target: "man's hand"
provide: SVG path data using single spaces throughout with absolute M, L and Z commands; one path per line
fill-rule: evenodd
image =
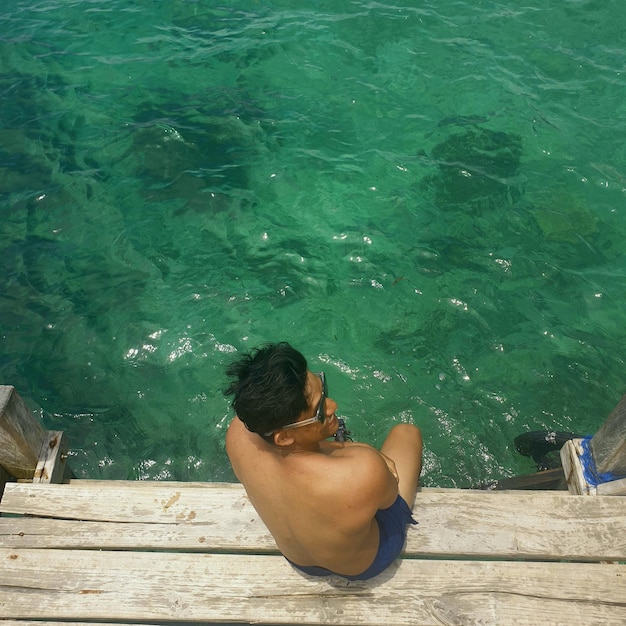
M 398 481 L 398 474 L 396 468 L 395 462 L 390 458 L 381 452 L 380 454 L 383 458 L 385 461 L 391 474 L 395 477 L 396 481 Z

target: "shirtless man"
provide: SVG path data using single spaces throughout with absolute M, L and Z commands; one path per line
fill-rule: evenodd
M 415 523 L 411 518 L 422 462 L 422 439 L 420 430 L 411 424 L 400 424 L 392 428 L 380 451 L 366 444 L 328 441 L 338 430 L 337 402 L 328 397 L 324 373 L 310 373 L 304 356 L 285 342 L 256 349 L 230 366 L 226 372 L 234 379 L 225 394 L 234 396 L 233 405 L 237 415 L 230 425 L 226 437 L 226 449 L 236 476 L 244 486 L 253 505 L 273 536 L 280 551 L 295 567 L 311 575 L 338 575 L 351 580 L 368 579 L 381 573 L 395 560 L 403 548 L 408 523 Z

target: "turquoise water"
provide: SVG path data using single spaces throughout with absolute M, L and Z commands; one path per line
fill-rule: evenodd
M 3 0 L 0 10 L 0 216 L 0 382 L 13 385 L 40 411 L 48 428 L 66 430 L 72 446 L 71 464 L 77 476 L 130 479 L 234 480 L 224 452 L 223 434 L 232 414 L 223 396 L 224 368 L 237 352 L 270 340 L 288 340 L 306 354 L 312 369 L 325 369 L 331 393 L 357 439 L 379 444 L 393 423 L 411 420 L 422 427 L 425 439 L 424 485 L 459 486 L 535 470 L 511 445 L 516 434 L 542 428 L 594 433 L 625 390 L 626 195 L 626 15 L 617 1 L 530 0 L 518 8 L 511 2 L 240 1 Z

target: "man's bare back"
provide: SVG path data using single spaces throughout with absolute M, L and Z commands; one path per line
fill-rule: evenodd
M 398 483 L 381 454 L 366 444 L 342 443 L 321 441 L 319 451 L 282 451 L 249 432 L 239 419 L 234 418 L 227 435 L 227 450 L 236 475 L 245 487 L 251 501 L 273 536 L 282 554 L 295 564 L 320 566 L 341 574 L 354 575 L 365 570 L 373 560 L 378 548 L 378 529 L 374 516 L 377 510 L 391 506 L 397 497 Z
M 413 425 L 401 424 L 392 429 L 380 452 L 367 444 L 328 441 L 337 431 L 336 403 L 327 396 L 324 376 L 304 369 L 299 378 L 303 398 L 301 411 L 295 410 L 277 426 L 269 427 L 270 420 L 258 425 L 254 420 L 254 403 L 240 403 L 249 420 L 234 417 L 226 435 L 226 449 L 235 473 L 244 486 L 253 505 L 273 536 L 281 553 L 294 564 L 302 568 L 325 568 L 319 575 L 330 572 L 346 576 L 357 576 L 368 570 L 380 552 L 380 538 L 384 534 L 377 521 L 379 512 L 396 506 L 399 494 L 406 501 L 402 515 L 410 517 L 421 466 L 421 433 Z M 246 382 L 252 375 L 247 370 L 237 375 Z M 256 394 L 252 398 L 260 403 L 269 401 Z M 403 534 L 399 539 L 400 550 L 404 540 Z M 285 404 L 294 395 L 285 395 Z M 408 520 L 400 523 L 403 530 Z

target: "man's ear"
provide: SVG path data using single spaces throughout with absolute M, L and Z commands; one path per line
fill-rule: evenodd
M 280 430 L 274 433 L 274 442 L 276 446 L 283 447 L 289 446 L 293 444 L 295 440 L 292 434 L 287 430 Z

